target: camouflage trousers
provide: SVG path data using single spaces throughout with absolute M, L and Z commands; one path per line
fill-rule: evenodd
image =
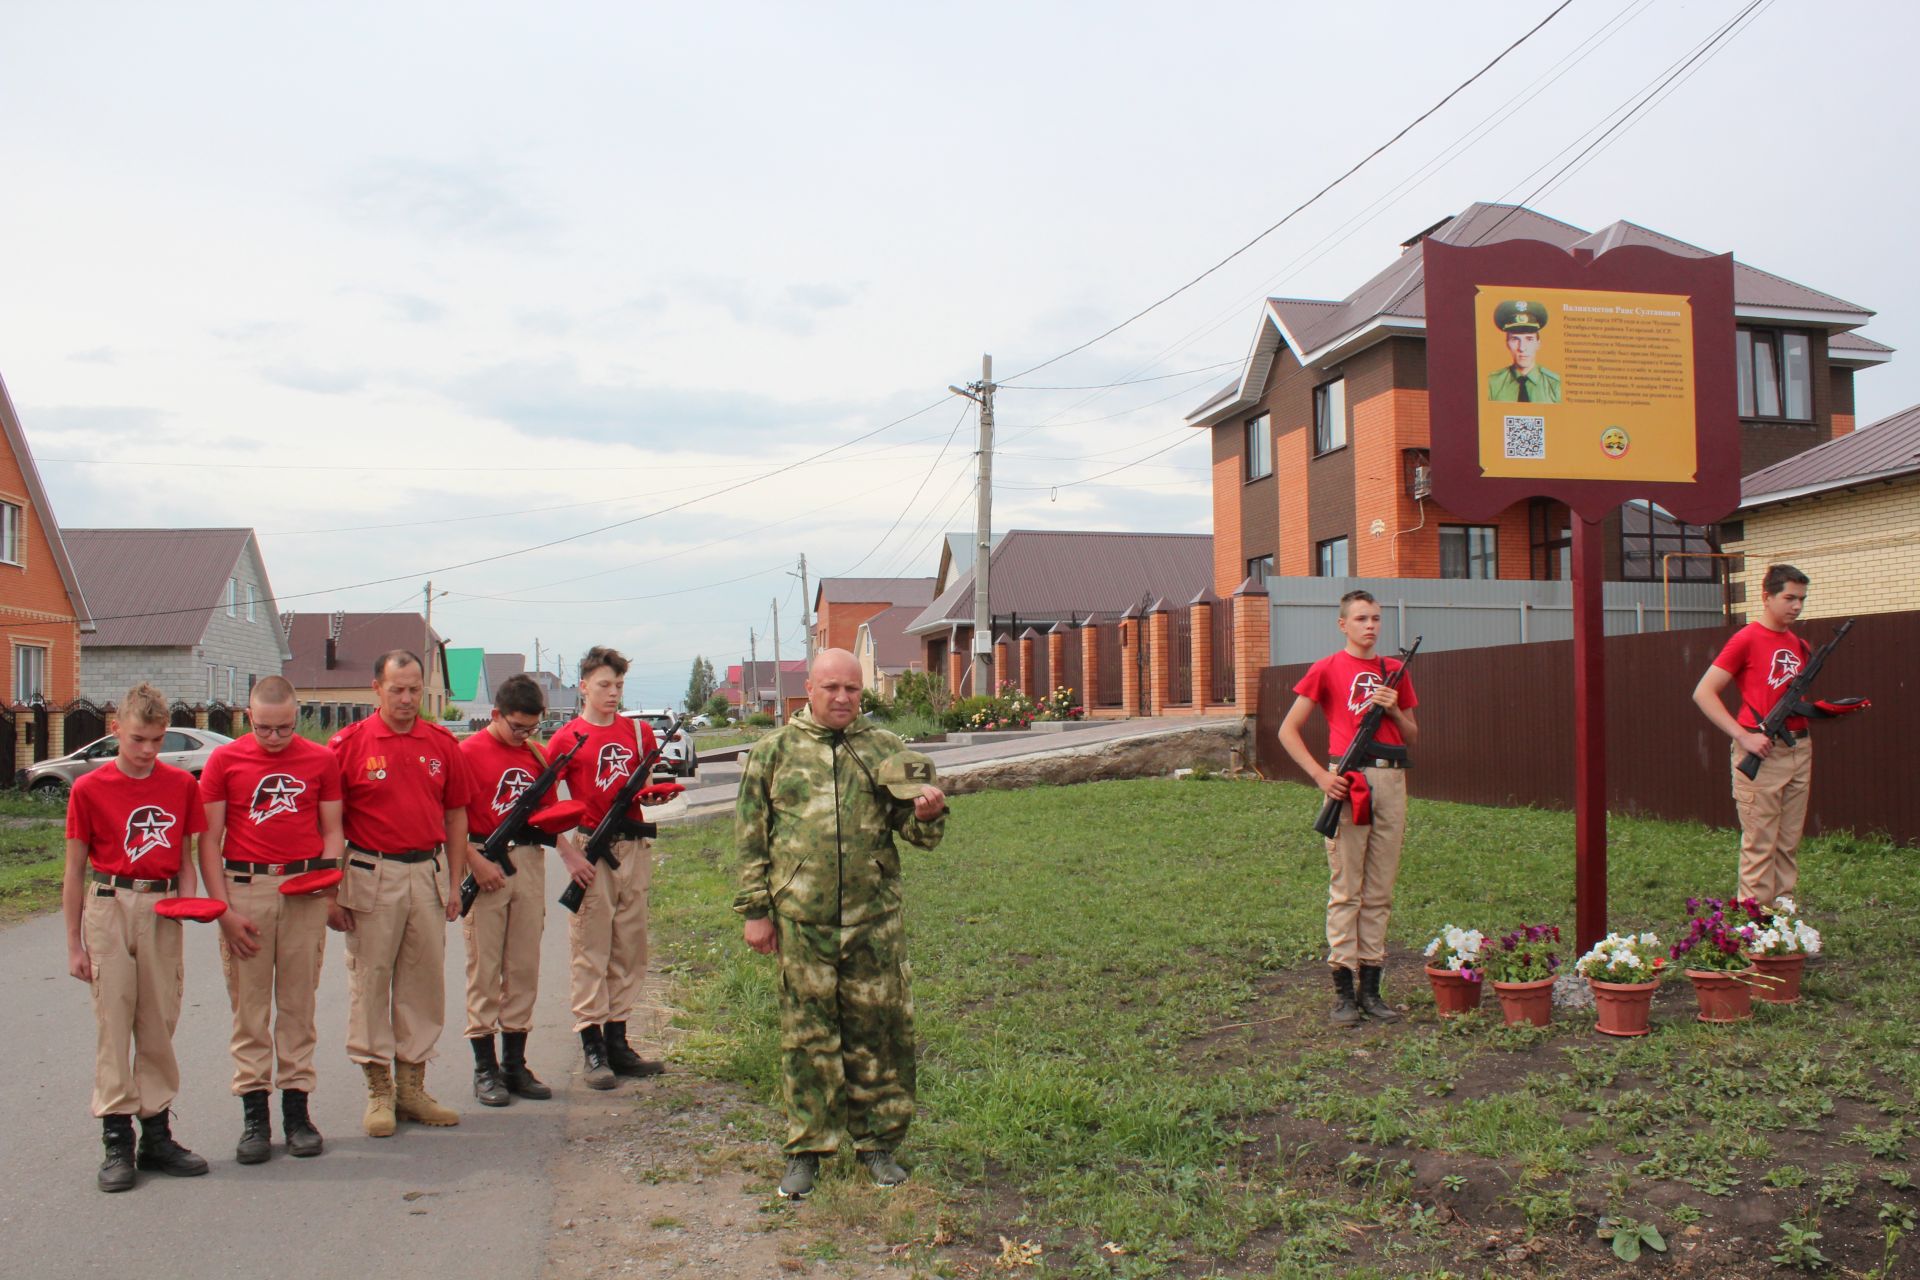
M 806 924 L 774 914 L 777 929 L 783 1092 L 789 1124 L 784 1149 L 788 1154 L 836 1152 L 842 1126 L 857 1150 L 894 1149 L 904 1137 L 914 1114 L 916 1077 L 910 970 L 905 958 L 902 913 L 896 911 L 844 929 Z

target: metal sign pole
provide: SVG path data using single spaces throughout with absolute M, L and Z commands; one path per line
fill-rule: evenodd
M 1605 628 L 1601 524 L 1575 515 L 1573 523 L 1573 619 L 1576 899 L 1576 939 L 1583 954 L 1607 934 L 1607 837 Z

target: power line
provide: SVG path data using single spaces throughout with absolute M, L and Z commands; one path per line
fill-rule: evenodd
M 1551 22 L 1571 4 L 1573 0 L 1564 1 L 1481 68 L 1356 163 L 1273 224 L 1186 283 L 1101 333 L 1002 381 L 1011 382 L 1055 363 L 1090 347 L 1120 331 L 1193 287 L 1248 251 L 1336 188 L 1434 114 Z
M 1006 388 L 1018 391 L 1097 391 L 1213 371 L 1242 363 L 1237 359 L 1194 369 L 1139 378 L 1129 378 L 1114 382 L 1081 386 L 1064 386 L 1030 385 Z
M 970 404 L 963 404 L 959 415 L 944 444 L 893 522 L 870 549 L 851 565 L 836 576 L 848 576 L 874 555 L 900 525 L 922 493 L 967 417 Z

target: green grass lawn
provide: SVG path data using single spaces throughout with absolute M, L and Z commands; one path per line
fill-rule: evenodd
M 906 1149 L 917 1196 L 884 1200 L 837 1166 L 810 1209 L 904 1246 L 927 1272 L 972 1275 L 1006 1246 L 1038 1248 L 1022 1276 L 1416 1276 L 1628 1274 L 1600 1230 L 1655 1228 L 1679 1275 L 1761 1275 L 1820 1254 L 1860 1275 L 1920 1266 L 1909 1233 L 1920 1202 L 1907 1168 L 1920 1147 L 1920 1021 L 1912 1007 L 1920 979 L 1912 933 L 1920 898 L 1915 851 L 1842 836 L 1811 841 L 1802 851 L 1801 907 L 1828 938 L 1799 1007 L 1760 1007 L 1753 1022 L 1728 1029 L 1697 1024 L 1684 980 L 1661 991 L 1651 1038 L 1616 1043 L 1593 1033 L 1591 1015 L 1559 1011 L 1549 1031 L 1501 1029 L 1497 1010 L 1440 1025 L 1420 969 L 1419 950 L 1443 923 L 1495 929 L 1573 918 L 1571 816 L 1415 801 L 1393 923 L 1388 998 L 1411 1007 L 1406 1023 L 1339 1033 L 1323 1022 L 1330 992 L 1322 959 L 1326 861 L 1310 825 L 1318 794 L 1293 785 L 1143 781 L 961 797 L 940 850 L 905 852 L 909 933 L 921 1051 L 920 1116 Z M 731 829 L 712 822 L 668 831 L 653 892 L 656 945 L 679 977 L 678 1060 L 775 1103 L 778 1085 L 771 965 L 745 950 L 731 912 Z M 1689 894 L 1724 891 L 1734 872 L 1737 836 L 1696 827 L 1618 818 L 1611 827 L 1612 922 L 1671 934 Z
M 58 906 L 64 854 L 64 797 L 58 802 L 10 791 L 0 791 L 0 922 L 20 919 Z

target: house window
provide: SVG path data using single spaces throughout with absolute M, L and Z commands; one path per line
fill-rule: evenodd
M 1347 429 L 1343 379 L 1336 379 L 1316 387 L 1313 392 L 1315 453 L 1322 454 L 1344 447 L 1347 442 Z
M 1345 536 L 1318 543 L 1316 549 L 1317 576 L 1343 578 L 1349 576 L 1349 541 Z
M 47 649 L 42 646 L 19 644 L 14 648 L 13 681 L 13 700 L 17 702 L 29 702 L 45 698 L 47 657 Z
M 1572 527 L 1569 509 L 1549 499 L 1533 499 L 1529 508 L 1530 555 L 1529 578 L 1536 580 L 1566 580 L 1571 578 Z
M 229 665 L 226 669 L 225 694 L 225 700 L 229 705 L 233 705 L 237 679 L 237 671 L 235 667 Z
M 1472 525 L 1442 525 L 1439 530 L 1440 577 L 1444 579 L 1497 579 L 1497 531 L 1494 526 Z
M 0 561 L 17 565 L 23 564 L 23 536 L 24 532 L 23 509 L 15 504 L 0 501 Z
M 231 577 L 227 585 L 226 606 L 226 612 L 229 617 L 237 617 L 239 601 L 239 580 Z
M 1272 555 L 1250 558 L 1246 563 L 1246 577 L 1252 579 L 1263 586 L 1274 571 L 1274 559 Z
M 257 591 L 252 584 L 247 584 L 245 591 L 245 616 L 247 621 L 252 622 L 256 620 Z
M 1264 414 L 1245 422 L 1245 435 L 1246 480 L 1251 481 L 1271 476 L 1273 471 L 1272 454 L 1272 440 L 1269 415 Z
M 206 664 L 206 670 L 207 676 L 205 701 L 210 704 L 216 700 L 217 692 L 217 680 L 218 668 L 212 664 Z
M 1698 557 L 1718 550 L 1708 529 L 1681 523 L 1659 505 L 1636 499 L 1621 508 L 1621 578 L 1628 581 L 1658 581 L 1665 580 L 1710 582 L 1719 579 L 1718 561 Z M 1670 554 L 1685 554 L 1691 558 L 1666 560 Z
M 1810 338 L 1806 332 L 1741 328 L 1736 333 L 1736 346 L 1739 416 L 1769 418 L 1797 421 L 1812 420 Z

